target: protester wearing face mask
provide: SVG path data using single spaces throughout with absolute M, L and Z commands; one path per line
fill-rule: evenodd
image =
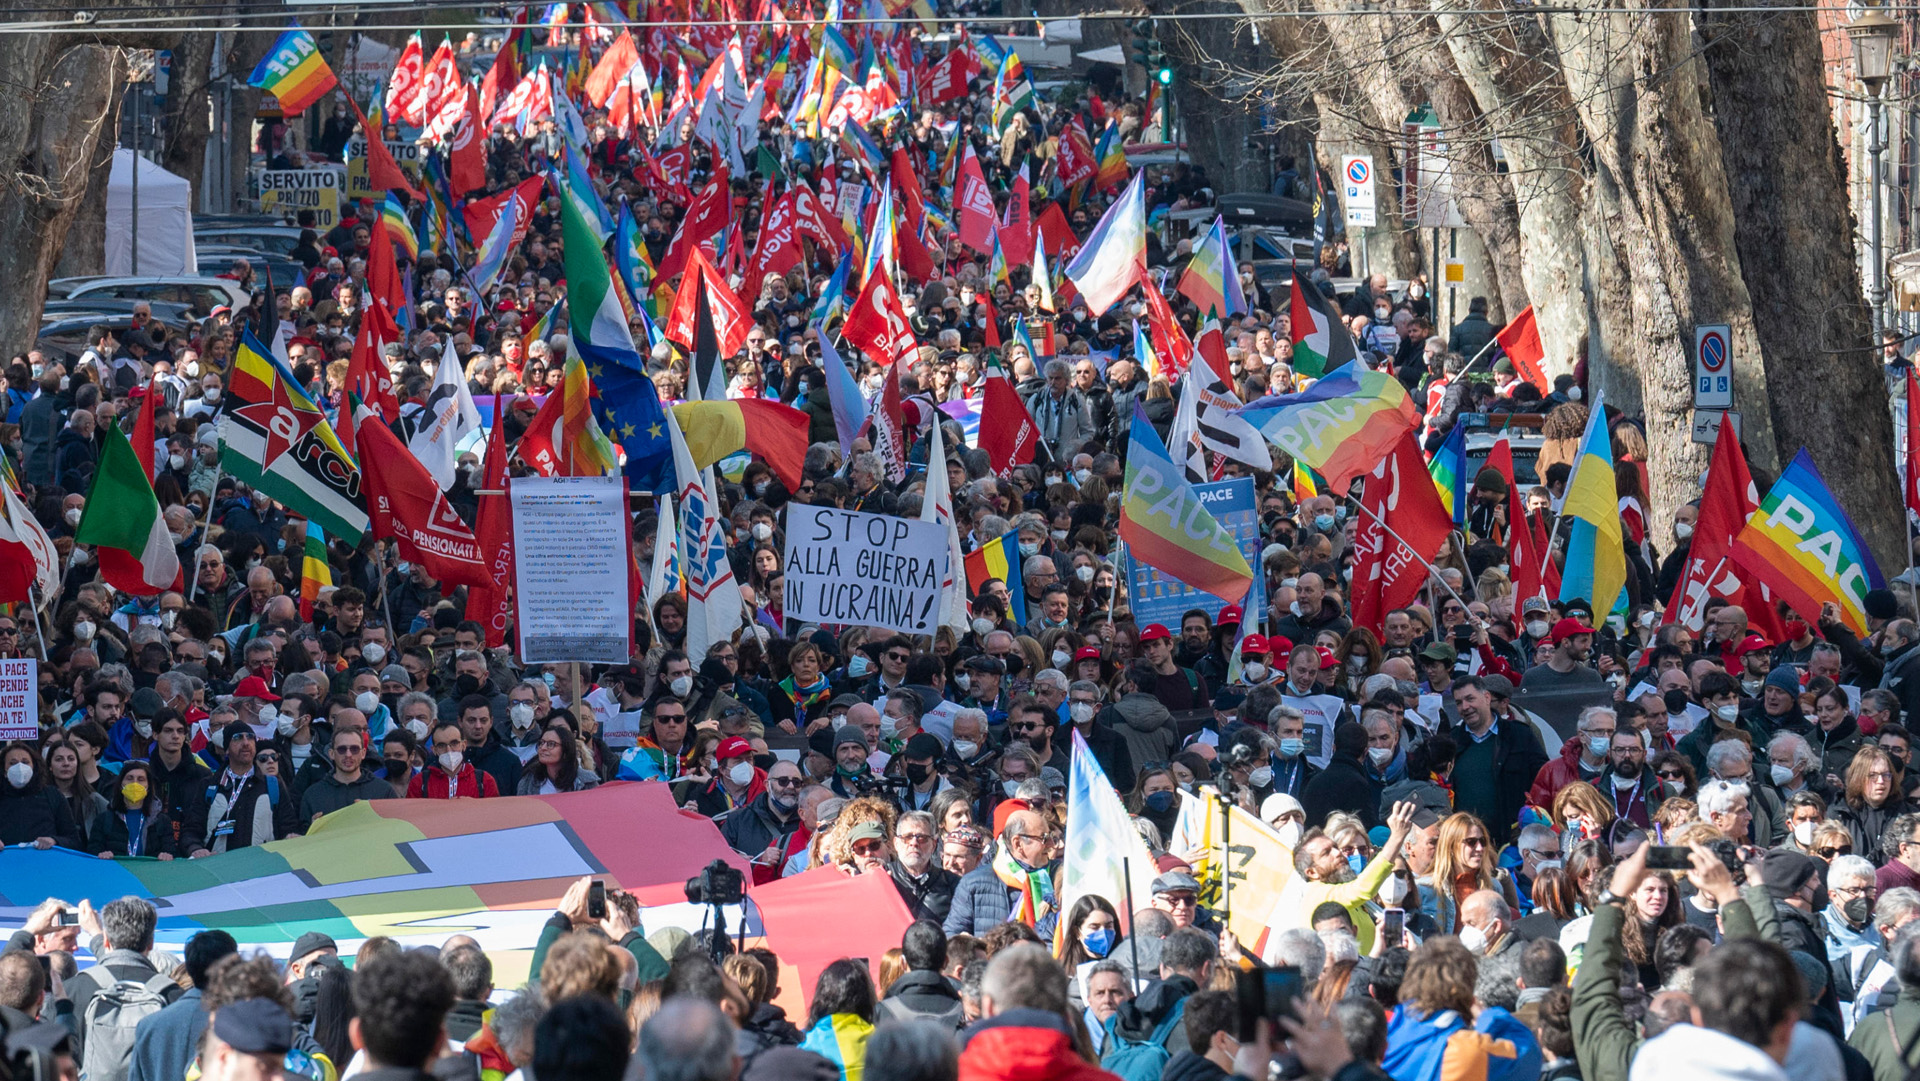
M 1133 782 L 1133 793 L 1126 799 L 1129 811 L 1144 818 L 1160 830 L 1163 838 L 1170 837 L 1178 819 L 1180 806 L 1177 784 L 1171 771 L 1161 767 L 1141 770 Z
M 4 769 L 4 781 L 0 781 L 0 844 L 13 845 L 30 844 L 39 849 L 56 847 L 80 848 L 81 832 L 74 820 L 68 804 L 51 782 L 36 750 L 26 741 L 7 744 L 0 756 Z
M 733 737 L 722 740 L 715 750 L 716 773 L 713 779 L 695 798 L 697 808 L 701 814 L 712 817 L 749 804 L 766 791 L 765 772 L 754 765 L 754 749 L 746 739 Z
M 1750 742 L 1764 743 L 1773 733 L 1756 711 L 1753 715 L 1743 715 L 1741 708 L 1741 686 L 1725 672 L 1709 671 L 1700 676 L 1698 687 L 1698 700 L 1708 711 L 1710 723 L 1704 723 L 1680 740 L 1675 749 L 1690 761 L 1696 777 L 1706 772 L 1706 751 L 1713 743 L 1731 736 L 1736 729 L 1744 732 Z M 1788 670 L 1783 669 L 1783 680 L 1789 679 Z M 1797 695 L 1797 685 L 1792 692 Z
M 1379 823 L 1378 813 L 1381 785 L 1369 772 L 1369 732 L 1363 725 L 1348 722 L 1336 726 L 1333 735 L 1333 752 L 1326 767 L 1307 785 L 1301 799 L 1308 821 L 1323 822 L 1335 811 L 1356 815 L 1368 829 Z

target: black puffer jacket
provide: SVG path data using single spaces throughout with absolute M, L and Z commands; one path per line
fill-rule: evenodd
M 50 837 L 60 846 L 78 849 L 81 845 L 81 834 L 66 800 L 51 786 L 35 781 L 17 789 L 10 782 L 0 781 L 0 844 L 9 845 L 31 843 L 42 837 Z

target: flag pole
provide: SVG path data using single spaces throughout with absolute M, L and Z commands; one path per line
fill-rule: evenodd
M 1365 514 L 1379 524 L 1384 531 L 1404 548 L 1413 553 L 1415 558 L 1429 571 L 1429 583 L 1437 581 L 1452 597 L 1460 602 L 1463 608 L 1468 607 L 1468 603 L 1445 579 L 1439 569 L 1396 532 L 1378 515 L 1366 506 L 1364 500 L 1355 501 L 1356 506 Z
M 46 642 L 35 582 L 31 580 L 28 585 L 29 595 L 28 601 L 35 617 L 36 629 L 35 635 L 39 648 L 41 663 L 48 663 L 48 656 Z
M 1130 857 L 1122 857 L 1123 878 L 1127 911 L 1128 940 L 1131 952 L 1132 968 L 1131 978 L 1138 987 L 1139 966 L 1137 932 L 1132 922 L 1135 910 L 1131 885 Z

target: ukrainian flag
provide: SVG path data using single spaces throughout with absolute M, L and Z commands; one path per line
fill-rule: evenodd
M 965 557 L 968 591 L 969 595 L 978 595 L 982 585 L 989 579 L 997 578 L 1006 582 L 1010 596 L 1012 609 L 1011 616 L 1018 625 L 1025 626 L 1027 619 L 1017 531 L 1013 531 L 983 545 Z
M 1588 598 L 1597 619 L 1614 610 L 1622 598 L 1626 575 L 1623 541 L 1609 431 L 1606 426 L 1603 396 L 1596 391 L 1590 410 L 1589 419 L 1566 491 L 1562 515 L 1572 521 L 1559 599 Z

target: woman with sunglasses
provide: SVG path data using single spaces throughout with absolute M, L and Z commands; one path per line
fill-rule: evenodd
M 1692 762 L 1685 754 L 1675 751 L 1669 751 L 1656 756 L 1649 767 L 1655 778 L 1664 788 L 1663 799 L 1677 798 L 1692 800 L 1697 797 L 1697 778 Z
M 1459 905 L 1468 896 L 1481 890 L 1496 890 L 1502 894 L 1510 908 L 1519 910 L 1517 890 L 1508 872 L 1498 867 L 1490 842 L 1490 834 L 1479 818 L 1469 812 L 1457 812 L 1441 821 L 1437 835 L 1432 876 L 1436 907 L 1436 924 L 1442 933 L 1456 934 L 1460 931 Z

